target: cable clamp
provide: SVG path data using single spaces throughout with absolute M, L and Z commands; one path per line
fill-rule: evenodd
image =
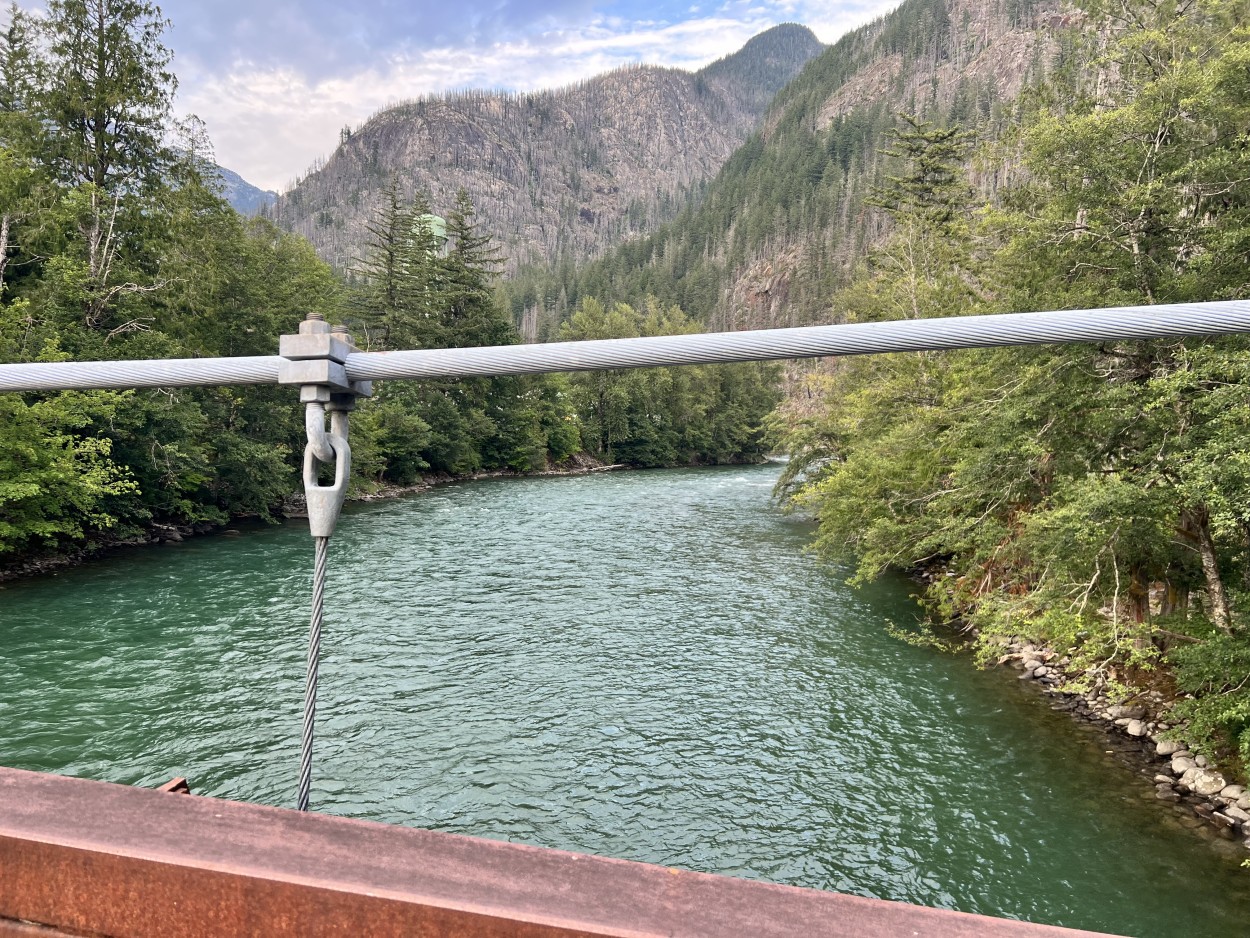
M 330 327 L 319 314 L 309 314 L 297 335 L 285 335 L 280 338 L 280 353 L 284 359 L 279 368 L 279 383 L 300 385 L 300 401 L 305 404 L 306 440 L 302 476 L 312 537 L 328 537 L 333 534 L 345 497 L 351 469 L 348 416 L 358 398 L 371 396 L 371 381 L 349 382 L 344 365 L 349 355 L 356 351 L 344 326 Z M 321 485 L 318 478 L 320 464 L 334 465 L 334 482 L 330 485 Z M 327 414 L 330 419 L 329 431 L 326 426 Z

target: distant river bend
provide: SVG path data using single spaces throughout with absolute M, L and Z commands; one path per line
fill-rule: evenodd
M 882 626 L 914 619 L 909 583 L 890 580 L 857 592 L 803 551 L 812 529 L 778 512 L 769 497 L 777 466 L 475 482 L 349 509 L 333 543 L 313 806 L 328 812 L 957 909 L 1141 936 L 1250 934 L 1250 882 L 1235 859 L 1188 830 L 1143 780 L 1103 754 L 1105 739 L 1015 686 L 1014 677 L 892 639 Z M 276 804 L 293 801 L 311 547 L 306 531 L 295 524 L 124 552 L 63 574 L 0 586 L 0 764 L 148 786 L 185 774 L 197 793 Z

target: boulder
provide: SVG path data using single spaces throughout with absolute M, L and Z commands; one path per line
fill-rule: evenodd
M 1159 741 L 1156 747 L 1156 752 L 1161 756 L 1171 756 L 1184 748 L 1184 743 L 1180 741 L 1172 740 Z
M 1173 773 L 1177 775 L 1183 775 L 1187 772 L 1197 767 L 1194 760 L 1184 757 L 1174 756 L 1171 762 L 1171 769 Z
M 1147 731 L 1146 724 L 1139 719 L 1133 719 L 1127 724 L 1126 731 L 1130 736 L 1139 737 L 1145 736 Z
M 1204 796 L 1214 795 L 1224 788 L 1227 783 L 1223 776 L 1218 773 L 1208 769 L 1199 767 L 1188 783 L 1191 789 L 1197 794 Z
M 1219 812 L 1213 812 L 1209 819 L 1222 829 L 1230 829 L 1236 826 L 1237 821 Z
M 1250 821 L 1250 813 L 1233 805 L 1224 808 L 1224 814 L 1244 824 Z
M 1246 789 L 1240 785 L 1233 784 L 1225 787 L 1219 794 L 1222 798 L 1228 799 L 1235 802 L 1245 794 Z

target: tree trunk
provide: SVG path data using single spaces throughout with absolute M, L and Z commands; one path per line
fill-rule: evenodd
M 1209 514 L 1205 505 L 1201 505 L 1187 512 L 1187 521 L 1196 538 L 1211 607 L 1211 614 L 1214 624 L 1228 635 L 1233 633 L 1229 598 L 1219 570 L 1218 559 L 1209 523 Z
M 3 297 L 3 279 L 8 260 L 7 253 L 9 246 L 10 218 L 10 214 L 3 214 L 0 218 L 0 297 Z

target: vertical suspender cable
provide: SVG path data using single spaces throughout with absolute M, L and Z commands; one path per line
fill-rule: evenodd
M 297 810 L 308 811 L 311 782 L 312 753 L 316 707 L 318 672 L 329 537 L 314 537 L 315 556 L 309 640 L 307 656 L 305 697 L 301 743 L 301 756 L 297 798 Z

